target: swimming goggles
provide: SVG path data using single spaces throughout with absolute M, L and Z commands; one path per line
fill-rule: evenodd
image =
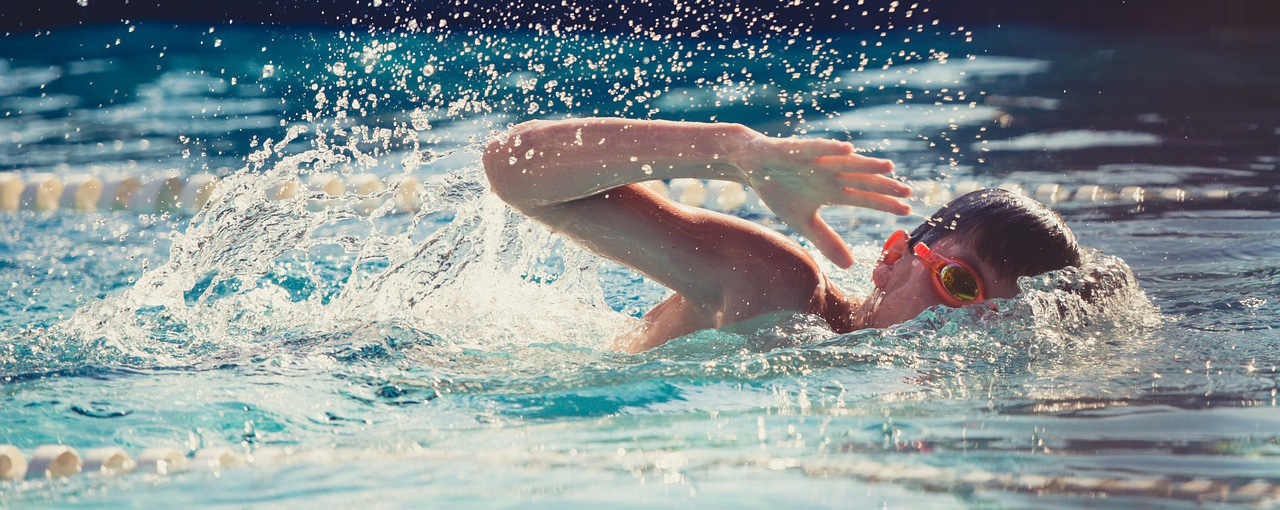
M 964 262 L 941 255 L 922 242 L 916 242 L 913 251 L 930 271 L 931 279 L 937 293 L 948 306 L 957 307 L 985 300 L 986 295 L 984 286 L 976 271 Z M 895 250 L 892 248 L 906 241 L 909 235 L 905 230 L 898 230 L 892 234 L 886 242 L 881 259 L 888 263 L 896 262 L 904 254 L 902 249 Z

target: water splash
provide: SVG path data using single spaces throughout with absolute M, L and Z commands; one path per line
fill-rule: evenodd
M 531 34 L 464 31 L 418 20 L 382 33 L 341 32 L 336 40 L 318 41 L 333 57 L 298 87 L 309 107 L 279 141 L 253 139 L 244 167 L 228 177 L 187 230 L 173 237 L 168 260 L 143 274 L 127 291 L 80 309 L 52 333 L 73 340 L 65 350 L 74 359 L 101 363 L 180 364 L 266 353 L 270 356 L 322 354 L 358 360 L 362 348 L 353 337 L 371 329 L 424 333 L 422 342 L 383 341 L 399 354 L 431 358 L 437 352 L 513 350 L 539 358 L 525 347 L 543 342 L 598 349 L 631 320 L 603 300 L 597 258 L 561 242 L 488 195 L 473 147 L 512 119 L 562 111 L 644 117 L 712 108 L 737 115 L 785 111 L 774 131 L 804 133 L 860 102 L 928 105 L 965 113 L 987 110 L 967 100 L 972 91 L 932 90 L 912 81 L 875 94 L 853 78 L 878 66 L 896 71 L 939 68 L 950 57 L 953 67 L 978 65 L 938 46 L 921 46 L 905 38 L 894 50 L 880 49 L 882 40 L 927 30 L 946 38 L 935 20 L 902 18 L 902 32 L 878 31 L 852 47 L 809 35 L 810 27 L 763 24 L 714 44 L 680 35 L 716 31 L 729 20 L 691 7 L 671 28 L 637 27 L 634 35 L 598 35 L 574 23 L 530 26 Z M 734 357 L 771 357 L 776 352 L 859 344 L 864 351 L 875 336 L 899 343 L 886 356 L 930 350 L 924 343 L 908 346 L 911 326 L 827 342 L 833 335 L 809 316 L 767 321 L 753 330 L 711 332 L 676 341 L 656 355 L 722 367 L 735 365 Z M 370 171 L 394 177 L 422 171 L 448 177 L 424 193 L 422 212 L 410 219 L 390 218 L 386 207 L 364 214 L 351 194 L 334 199 L 312 191 L 281 202 L 266 198 L 272 187 L 302 175 Z M 175 86 L 190 93 L 228 92 L 236 81 L 168 73 L 140 96 L 157 97 Z M 990 329 L 960 312 L 932 311 L 913 324 L 937 323 L 955 341 Z M 285 62 L 253 65 L 263 80 L 299 80 L 301 70 Z M 797 363 L 772 360 L 760 376 L 804 369 Z M 1040 318 L 1050 306 L 1025 301 L 1021 310 Z M 1041 332 L 1060 327 L 1061 320 L 1027 326 Z M 504 22 L 519 22 L 515 14 L 492 13 Z M 826 354 L 805 352 L 808 363 Z
M 85 307 L 58 328 L 58 334 L 108 349 L 115 356 L 148 358 L 154 363 L 174 363 L 235 349 L 270 350 L 266 345 L 302 335 L 316 338 L 373 323 L 398 324 L 462 344 L 487 343 L 485 349 L 499 349 L 502 343 L 552 341 L 596 345 L 626 320 L 605 306 L 594 275 L 598 261 L 552 238 L 546 231 L 512 212 L 487 192 L 482 173 L 475 166 L 454 171 L 440 185 L 427 188 L 421 212 L 409 222 L 383 218 L 385 207 L 365 217 L 356 212 L 354 195 L 346 195 L 327 208 L 316 210 L 308 204 L 329 199 L 320 192 L 303 193 L 284 201 L 269 200 L 265 194 L 277 184 L 309 168 L 327 168 L 360 156 L 316 148 L 286 154 L 285 147 L 305 130 L 299 129 L 253 158 L 256 165 L 270 168 L 261 174 L 246 168 L 228 178 L 186 231 L 174 237 L 168 261 L 140 276 L 136 284 L 123 293 Z M 433 161 L 420 159 L 412 165 L 429 167 Z

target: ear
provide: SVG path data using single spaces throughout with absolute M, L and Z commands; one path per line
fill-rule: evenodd
M 883 289 L 887 286 L 890 273 L 894 265 L 906 254 L 909 237 L 908 233 L 904 230 L 897 230 L 887 239 L 879 261 L 871 274 L 873 284 L 878 288 Z

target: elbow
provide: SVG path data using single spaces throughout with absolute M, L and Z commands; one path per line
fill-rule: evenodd
M 491 189 L 498 197 L 512 206 L 516 206 L 517 197 L 514 191 L 519 188 L 514 181 L 518 178 L 519 170 L 511 160 L 512 150 L 507 143 L 502 140 L 494 140 L 487 145 L 482 157 L 482 165 Z
M 534 175 L 528 168 L 529 161 L 525 158 L 517 157 L 517 148 L 522 145 L 529 146 L 528 139 L 522 144 L 520 139 L 529 135 L 534 128 L 546 121 L 528 121 L 515 126 L 505 137 L 491 141 L 486 147 L 482 156 L 482 165 L 492 192 L 509 205 L 522 211 L 537 205 L 537 201 L 529 192 L 536 188 L 531 181 Z

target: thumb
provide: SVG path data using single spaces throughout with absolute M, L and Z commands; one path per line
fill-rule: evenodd
M 801 233 L 816 245 L 820 252 L 840 268 L 849 268 L 853 263 L 853 257 L 847 245 L 843 240 L 815 211 L 805 223 L 805 231 Z

